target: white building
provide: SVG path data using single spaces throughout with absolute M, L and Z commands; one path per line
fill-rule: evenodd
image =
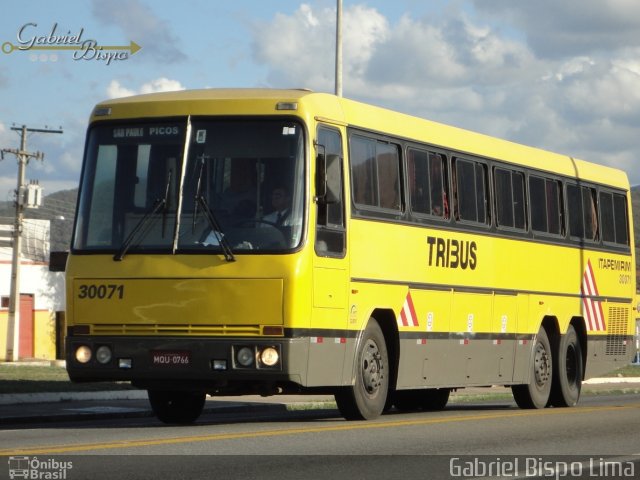
M 64 331 L 64 272 L 49 272 L 50 220 L 41 220 L 25 219 L 23 224 L 22 249 L 20 261 L 20 315 L 19 358 L 55 359 L 61 356 Z M 12 269 L 11 265 L 13 252 L 11 233 L 13 229 L 13 218 L 0 218 L 0 360 L 7 360 L 8 312 Z

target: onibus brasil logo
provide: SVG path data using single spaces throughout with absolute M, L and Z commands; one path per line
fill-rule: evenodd
M 131 40 L 128 45 L 102 45 L 93 39 L 84 39 L 84 27 L 74 33 L 70 30 L 65 33 L 59 33 L 57 22 L 44 33 L 38 30 L 38 23 L 26 23 L 19 28 L 16 35 L 17 43 L 7 41 L 2 44 L 1 49 L 3 53 L 10 54 L 16 51 L 47 52 L 71 51 L 74 60 L 95 60 L 105 62 L 108 66 L 114 61 L 127 60 L 143 47 Z M 52 59 L 57 59 L 56 55 Z
M 10 456 L 8 461 L 9 471 L 9 477 L 11 480 L 19 478 L 38 480 L 67 480 L 67 471 L 73 469 L 73 462 L 69 461 L 60 461 L 52 458 L 42 459 L 38 459 L 38 457 L 18 456 Z

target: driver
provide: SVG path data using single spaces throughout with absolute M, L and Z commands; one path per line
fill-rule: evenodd
M 263 217 L 263 221 L 279 226 L 291 226 L 291 199 L 287 189 L 283 186 L 278 186 L 273 189 L 271 197 L 271 206 L 273 207 L 273 211 Z

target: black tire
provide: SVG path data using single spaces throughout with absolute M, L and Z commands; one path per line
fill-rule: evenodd
M 421 403 L 422 401 L 422 397 L 421 399 L 422 391 L 420 390 L 401 390 L 395 392 L 394 397 L 393 403 L 395 407 L 398 411 L 404 412 L 419 411 L 422 407 Z
M 335 393 L 336 403 L 341 414 L 348 420 L 367 420 L 377 418 L 382 413 L 386 403 L 389 389 L 389 372 L 388 355 L 384 336 L 376 320 L 372 318 L 364 331 L 356 353 L 355 385 L 342 388 Z
M 444 388 L 440 389 L 428 389 L 423 392 L 421 403 L 422 410 L 432 411 L 436 411 L 443 410 L 447 405 L 450 394 L 450 389 Z
M 444 409 L 448 401 L 450 393 L 450 389 L 435 389 L 431 389 L 411 390 L 395 391 L 394 404 L 397 410 L 404 412 L 423 410 L 428 411 L 436 411 Z
M 576 332 L 573 326 L 569 325 L 566 334 L 561 337 L 557 350 L 554 354 L 554 368 L 550 404 L 556 407 L 571 407 L 576 405 L 580 397 L 583 374 L 583 364 L 582 349 Z
M 517 385 L 512 386 L 512 393 L 517 404 L 520 408 L 527 409 L 538 409 L 546 407 L 549 401 L 551 391 L 553 376 L 553 367 L 552 352 L 549 340 L 544 327 L 541 327 L 536 337 L 533 352 L 531 378 L 529 384 Z
M 154 413 L 160 421 L 169 424 L 189 424 L 194 422 L 200 415 L 205 405 L 206 394 L 202 392 L 176 391 L 152 390 L 148 390 L 148 398 Z

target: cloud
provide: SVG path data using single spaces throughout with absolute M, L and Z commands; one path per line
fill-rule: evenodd
M 126 88 L 121 85 L 119 81 L 114 79 L 109 84 L 107 88 L 107 95 L 109 99 L 116 98 L 126 97 L 135 95 L 137 93 L 134 91 Z
M 371 57 L 368 73 L 375 81 L 392 82 L 419 87 L 444 85 L 455 86 L 470 84 L 503 84 L 508 81 L 521 80 L 528 75 L 535 64 L 534 58 L 526 47 L 512 40 L 502 38 L 485 26 L 475 25 L 464 17 L 450 18 L 436 24 L 426 19 L 416 20 L 405 15 L 391 31 L 387 39 Z
M 6 139 L 9 129 L 4 123 L 0 122 L 0 145 L 4 145 L 7 138 Z
M 172 33 L 170 23 L 158 17 L 153 9 L 138 0 L 111 0 L 107 2 L 100 0 L 92 0 L 92 9 L 94 17 L 99 21 L 107 25 L 114 25 L 120 28 L 127 37 L 126 41 L 134 41 L 142 47 L 141 51 L 135 55 L 151 59 L 157 62 L 166 63 L 176 63 L 186 59 L 187 55 L 179 49 L 179 39 Z
M 528 2 L 497 0 L 468 0 L 456 4 L 442 12 L 418 18 L 406 14 L 392 23 L 373 7 L 349 6 L 344 10 L 344 86 L 345 96 L 522 143 L 626 169 L 634 185 L 640 183 L 640 171 L 631 164 L 640 157 L 636 128 L 640 121 L 640 35 L 640 3 L 635 0 L 580 0 Z M 253 25 L 253 49 L 255 61 L 267 68 L 266 85 L 274 87 L 304 86 L 321 91 L 334 91 L 335 9 L 303 5 L 290 15 L 278 14 L 272 20 Z M 461 9 L 471 3 L 476 9 Z
M 307 4 L 302 4 L 292 16 L 277 14 L 272 21 L 256 23 L 253 28 L 254 35 L 252 45 L 253 55 L 257 62 L 270 66 L 268 82 L 275 84 L 304 87 L 320 90 L 328 90 L 334 81 L 335 23 L 335 9 L 328 8 L 315 10 Z M 344 28 L 344 56 L 346 60 L 344 66 L 344 75 L 352 77 L 363 75 L 376 46 L 385 39 L 388 33 L 388 24 L 386 19 L 374 9 L 359 5 L 344 9 L 343 22 L 347 25 L 357 25 L 357 28 Z
M 138 94 L 143 94 L 173 91 L 184 90 L 185 88 L 179 81 L 170 79 L 163 77 L 159 78 L 143 84 L 136 91 L 125 87 L 117 80 L 112 80 L 107 87 L 107 94 L 109 99 L 131 96 Z
M 585 62 L 583 68 L 562 77 L 562 81 L 565 85 L 564 89 L 566 93 L 567 103 L 579 117 L 587 117 L 595 112 L 601 117 L 610 119 L 620 123 L 637 126 L 640 122 L 640 92 L 637 87 L 640 83 L 640 73 L 625 59 L 618 60 L 614 59 L 610 61 Z
M 587 54 L 595 52 L 606 52 L 621 45 L 640 46 L 640 37 L 637 33 L 640 28 L 640 2 L 633 0 L 540 0 L 533 2 L 523 1 L 519 2 L 500 0 L 472 0 L 475 10 L 492 18 L 501 17 L 512 22 L 525 34 L 529 45 L 538 56 L 545 58 L 554 58 Z

